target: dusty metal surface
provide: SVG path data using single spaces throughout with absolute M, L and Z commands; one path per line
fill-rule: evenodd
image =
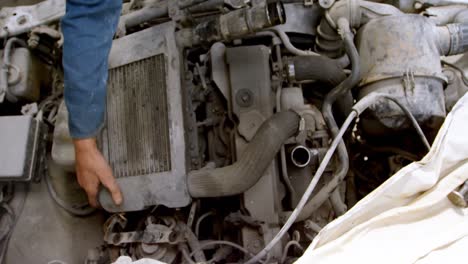
M 249 47 L 229 48 L 226 52 L 226 60 L 229 67 L 231 79 L 231 95 L 233 102 L 233 112 L 239 116 L 240 122 L 238 129 L 240 134 L 236 139 L 236 147 L 238 155 L 242 155 L 242 152 L 247 142 L 242 137 L 251 140 L 253 136 L 263 122 L 274 113 L 271 111 L 272 103 L 269 99 L 273 95 L 270 90 L 271 84 L 269 79 L 270 71 L 268 64 L 269 57 L 268 55 L 269 51 L 267 47 L 263 46 L 253 46 Z M 244 243 L 251 252 L 258 252 L 264 240 L 269 241 L 279 229 L 279 219 L 277 209 L 280 203 L 279 176 L 278 167 L 277 163 L 273 161 L 258 182 L 250 189 L 244 193 L 243 203 L 253 219 L 264 223 L 262 230 L 263 234 L 252 232 L 250 228 L 244 228 L 242 231 Z M 276 256 L 281 255 L 281 245 L 278 246 L 272 254 Z
M 379 92 L 389 94 L 396 97 L 410 108 L 420 123 L 434 122 L 434 126 L 440 125 L 441 121 L 445 116 L 445 106 L 443 96 L 443 85 L 446 79 L 442 72 L 442 66 L 440 60 L 442 46 L 436 26 L 420 15 L 404 15 L 398 16 L 377 18 L 369 22 L 359 30 L 357 39 L 361 60 L 361 70 L 362 74 L 360 98 L 373 92 Z M 403 127 L 407 119 L 401 110 L 393 103 L 380 101 L 371 108 L 383 126 L 396 129 Z M 370 124 L 363 123 L 367 130 L 376 130 L 375 126 L 370 126 Z M 431 102 L 430 104 L 421 102 Z
M 6 8 L 2 8 L 0 12 L 0 23 L 1 27 L 0 32 L 0 38 L 7 36 L 20 34 L 28 31 L 37 26 L 59 20 L 65 13 L 65 0 L 46 0 L 48 1 L 41 2 L 36 5 Z
M 103 240 L 103 235 L 102 226 L 105 219 L 103 214 L 96 214 L 86 218 L 75 217 L 67 213 L 57 206 L 51 198 L 47 194 L 47 189 L 45 183 L 41 182 L 40 184 L 31 184 L 28 192 L 26 195 L 26 201 L 11 238 L 5 261 L 6 264 L 25 263 L 48 263 L 55 260 L 59 260 L 69 264 L 78 263 L 82 263 L 86 258 L 89 249 L 100 245 Z M 84 198 L 82 192 L 74 179 L 74 175 L 66 174 L 57 166 L 53 166 L 48 168 L 50 169 L 52 181 L 60 195 L 68 201 L 74 200 L 76 201 Z
M 49 126 L 48 147 L 56 164 L 51 164 L 48 193 L 42 184 L 31 183 L 26 203 L 8 249 L 7 263 L 46 263 L 57 260 L 69 263 L 110 263 L 123 254 L 134 259 L 149 258 L 169 263 L 254 263 L 268 258 L 267 263 L 292 264 L 324 226 L 343 214 L 400 168 L 423 157 L 445 114 L 467 90 L 466 59 L 441 61 L 440 56 L 467 51 L 467 8 L 452 1 L 428 0 L 432 7 L 410 0 L 385 4 L 360 0 L 280 1 L 284 4 L 263 0 L 146 0 L 124 1 L 123 11 L 109 60 L 110 69 L 105 123 L 98 142 L 115 175 L 124 197 L 124 205 L 117 207 L 103 188 L 98 197 L 105 211 L 87 218 L 71 216 L 92 213 L 73 173 L 75 158 L 62 99 L 64 83 L 60 63 L 62 43 L 58 20 L 64 13 L 64 0 L 50 0 L 36 7 L 0 8 L 0 35 L 16 43 L 11 50 L 13 56 L 23 53 L 37 60 L 39 67 L 29 67 L 34 80 L 50 74 L 53 81 L 40 88 L 23 82 L 18 90 L 16 68 L 4 63 L 2 88 L 18 91 L 22 100 L 0 103 L 0 116 L 32 114 Z M 11 221 L 24 194 L 16 184 L 1 182 L 0 190 L 1 229 L 13 229 Z M 406 8 L 423 14 L 408 15 L 401 12 Z M 52 68 L 42 75 L 37 68 Z M 348 130 L 338 128 L 344 119 Z M 337 158 L 330 153 L 339 145 Z M 362 112 L 364 108 L 372 105 L 371 111 Z M 383 92 L 391 95 L 395 106 Z M 17 3 L 9 0 L 0 5 Z M 423 134 L 416 118 L 425 129 Z M 44 22 L 43 28 L 32 28 Z M 406 120 L 416 127 L 417 134 Z M 361 116 L 353 123 L 356 113 Z
M 185 182 L 186 168 L 183 117 L 181 109 L 182 102 L 180 86 L 181 82 L 180 77 L 179 54 L 175 44 L 174 33 L 174 24 L 168 23 L 153 27 L 115 41 L 110 55 L 111 81 L 109 96 L 108 113 L 107 125 L 102 134 L 102 149 L 111 162 L 119 177 L 117 181 L 125 197 L 123 204 L 119 207 L 114 206 L 107 191 L 100 192 L 100 202 L 107 211 L 132 211 L 141 210 L 149 206 L 159 204 L 171 207 L 182 207 L 188 205 L 190 199 Z M 117 75 L 113 76 L 112 72 L 118 71 L 119 67 L 130 67 L 143 66 L 147 62 L 155 71 L 151 72 L 145 67 L 139 70 L 141 75 L 134 71 L 129 75 L 120 75 L 123 79 L 117 80 Z M 168 104 L 160 104 L 150 100 L 151 96 L 155 99 L 163 101 Z M 130 79 L 125 82 L 124 78 L 132 78 L 138 78 L 139 85 Z M 126 86 L 113 86 L 114 82 L 120 82 Z M 150 167 L 142 167 L 146 163 Z M 120 92 L 111 89 L 121 89 Z M 162 114 L 166 116 L 160 120 Z M 157 92 L 152 90 L 160 88 Z M 127 150 L 121 149 L 127 146 Z

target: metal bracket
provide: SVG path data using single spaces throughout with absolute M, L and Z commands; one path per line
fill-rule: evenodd
M 65 15 L 65 0 L 46 0 L 35 5 L 14 7 L 6 7 L 0 8 L 0 30 L 0 38 L 18 35 L 27 32 L 33 28 L 41 25 L 50 23 L 58 20 Z
M 249 0 L 224 0 L 224 3 L 232 8 L 237 9 L 239 9 L 245 7 L 249 5 L 251 1 Z
M 408 69 L 405 73 L 403 77 L 403 84 L 404 88 L 408 89 L 409 90 L 413 90 L 415 87 L 415 83 L 414 72 L 410 69 Z
M 175 231 L 176 225 L 172 218 L 160 218 L 167 225 L 159 224 L 155 224 L 155 218 L 151 216 L 146 219 L 146 227 L 144 231 L 122 232 L 111 232 L 116 227 L 125 228 L 128 220 L 120 214 L 116 214 L 107 221 L 104 236 L 104 241 L 109 244 L 118 246 L 119 245 L 130 243 L 159 244 L 176 244 L 182 242 L 184 239 L 183 233 Z
M 115 233 L 109 233 L 104 237 L 104 241 L 109 244 L 118 246 L 119 245 L 129 243 L 161 244 L 165 243 L 168 244 L 176 244 L 182 241 L 176 233 L 168 227 L 163 225 L 150 224 L 152 225 L 148 225 L 144 231 L 125 232 Z

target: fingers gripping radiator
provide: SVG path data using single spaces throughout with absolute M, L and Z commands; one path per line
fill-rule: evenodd
M 174 27 L 172 23 L 166 23 L 128 36 L 114 41 L 110 56 L 107 107 L 107 121 L 101 137 L 102 150 L 108 160 L 124 196 L 124 203 L 118 207 L 113 204 L 109 194 L 105 189 L 100 192 L 100 202 L 105 209 L 112 212 L 141 210 L 149 206 L 159 204 L 171 207 L 187 206 L 190 201 L 186 185 L 185 151 L 180 76 L 179 56 L 174 37 Z

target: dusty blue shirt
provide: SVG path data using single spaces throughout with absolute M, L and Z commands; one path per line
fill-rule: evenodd
M 104 121 L 106 102 L 106 88 L 108 73 L 108 57 L 122 7 L 122 0 L 67 0 L 66 13 L 62 20 L 62 31 L 64 36 L 63 53 L 63 60 L 65 91 L 65 100 L 69 113 L 69 125 L 71 136 L 75 138 L 87 138 L 96 136 Z

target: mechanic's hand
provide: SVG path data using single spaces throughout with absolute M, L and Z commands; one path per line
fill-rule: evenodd
M 86 191 L 90 205 L 94 207 L 98 207 L 97 197 L 99 189 L 99 185 L 101 184 L 108 189 L 112 196 L 113 200 L 116 205 L 121 205 L 123 198 L 120 189 L 115 180 L 110 167 L 97 147 L 95 139 L 75 139 L 74 142 L 76 158 L 76 167 L 77 179 L 80 186 Z

